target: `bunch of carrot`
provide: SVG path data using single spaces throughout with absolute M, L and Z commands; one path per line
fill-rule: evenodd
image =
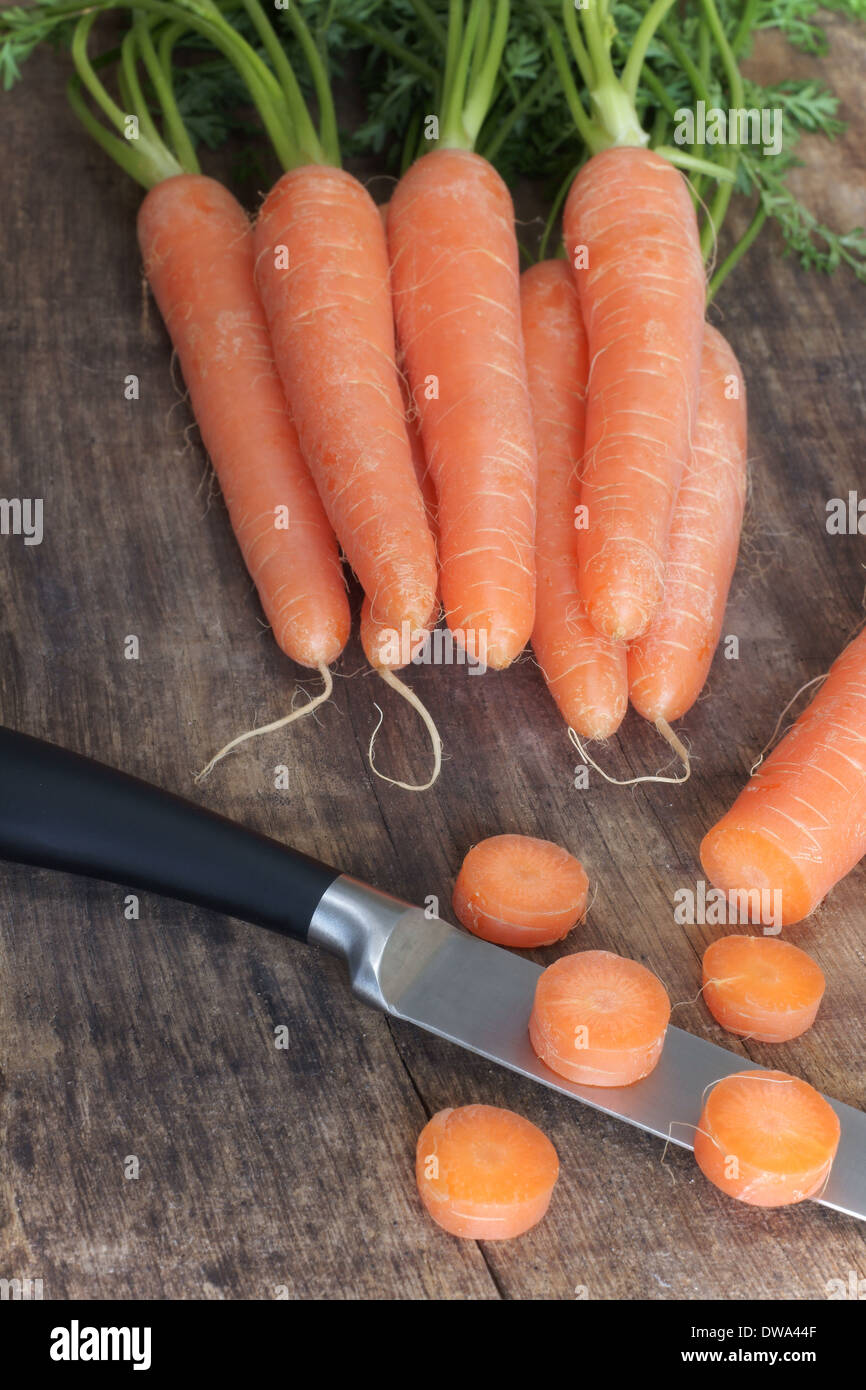
M 296 6 L 287 13 L 315 90 L 318 124 L 310 116 L 294 68 L 258 0 L 240 0 L 259 42 L 249 44 L 214 0 L 120 0 L 132 15 L 116 69 L 123 106 L 115 103 L 88 54 L 89 35 L 102 5 L 87 8 L 74 31 L 71 104 L 99 143 L 148 190 L 137 224 L 146 273 L 177 352 L 194 411 L 223 491 L 235 533 L 277 642 L 290 659 L 322 673 L 324 693 L 302 709 L 230 741 L 217 757 L 253 734 L 278 729 L 325 699 L 351 624 L 339 559 L 342 550 L 365 593 L 360 637 L 369 662 L 408 696 L 395 677 L 444 611 L 455 643 L 477 662 L 502 670 L 529 641 L 563 715 L 579 738 L 604 738 L 618 728 L 628 701 L 660 725 L 683 714 L 700 691 L 715 644 L 734 558 L 743 498 L 744 396 L 735 359 L 716 333 L 703 329 L 704 280 L 693 207 L 682 177 L 664 155 L 649 151 L 624 94 L 614 130 L 581 132 L 591 153 L 565 205 L 564 230 L 569 262 L 543 263 L 520 277 L 513 206 L 503 179 L 473 147 L 494 97 L 509 24 L 509 0 L 451 6 L 434 149 L 407 168 L 383 214 L 357 179 L 340 168 L 336 117 L 324 62 Z M 172 50 L 188 30 L 237 66 L 285 171 L 266 198 L 253 227 L 229 191 L 201 173 L 172 90 Z M 135 142 L 127 138 L 130 111 L 139 123 Z

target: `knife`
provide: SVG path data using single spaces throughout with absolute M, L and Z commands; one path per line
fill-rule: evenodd
M 528 1038 L 528 1022 L 541 967 L 525 958 L 485 942 L 359 880 L 203 808 L 100 763 L 23 734 L 0 728 L 0 858 L 102 879 L 212 909 L 320 947 L 345 960 L 354 992 L 369 1004 L 592 1107 L 688 1149 L 706 1088 L 726 1075 L 758 1066 L 754 1063 L 678 1028 L 669 1027 L 661 1060 L 650 1075 L 632 1087 L 613 1089 L 578 1086 L 550 1071 L 534 1054 Z M 841 1123 L 841 1142 L 821 1204 L 866 1220 L 866 1114 L 831 1099 Z

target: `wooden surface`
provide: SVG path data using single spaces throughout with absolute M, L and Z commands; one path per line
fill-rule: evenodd
M 6 160 L 2 258 L 2 495 L 44 498 L 46 535 L 40 547 L 0 538 L 0 715 L 5 723 L 102 758 L 293 844 L 414 901 L 437 894 L 445 916 L 460 857 L 476 839 L 502 830 L 535 833 L 567 844 L 585 863 L 598 891 L 588 921 L 563 949 L 606 947 L 638 958 L 662 975 L 674 1001 L 695 1000 L 701 954 L 714 929 L 675 925 L 672 894 L 699 877 L 698 841 L 735 795 L 791 693 L 827 667 L 863 616 L 865 540 L 826 535 L 825 501 L 863 485 L 865 291 L 844 274 L 831 281 L 803 274 L 768 235 L 726 289 L 714 314 L 740 355 L 750 388 L 752 482 L 747 534 L 724 629 L 740 638 L 739 661 L 715 660 L 707 695 L 683 722 L 695 759 L 688 785 L 573 789 L 574 754 L 533 661 L 477 680 L 456 669 L 417 669 L 410 678 L 443 729 L 447 759 L 437 788 L 418 798 L 373 779 L 364 754 L 379 700 L 386 712 L 378 759 L 400 776 L 424 773 L 429 753 L 414 718 L 366 671 L 355 640 L 340 664 L 335 698 L 316 719 L 232 757 L 199 789 L 191 776 L 225 738 L 286 708 L 299 677 L 270 639 L 169 370 L 169 342 L 153 308 L 145 326 L 133 222 L 140 195 L 83 135 L 61 101 L 61 60 L 36 58 L 23 87 L 0 104 Z M 572 1299 L 583 1288 L 590 1299 L 824 1298 L 827 1280 L 866 1274 L 863 1227 L 814 1204 L 770 1214 L 735 1205 L 704 1182 L 691 1157 L 439 1042 L 377 1015 L 353 999 L 335 962 L 236 922 L 142 895 L 140 921 L 125 921 L 122 890 L 25 868 L 0 867 L 0 1276 L 43 1278 L 45 1297 L 314 1298 Z M 510 1106 L 537 1122 L 557 1146 L 563 1171 L 547 1220 L 508 1246 L 454 1241 L 422 1215 L 412 1182 L 415 1137 L 432 1111 L 474 1100 Z M 829 987 L 818 1025 L 800 1042 L 773 1048 L 726 1039 L 698 1001 L 678 1006 L 676 1023 L 767 1065 L 793 1070 L 835 1097 L 863 1107 L 865 959 L 862 866 L 792 938 L 823 964 Z M 656 769 L 663 758 L 653 732 L 632 713 L 602 759 L 618 777 Z M 840 38 L 833 60 L 854 95 L 863 81 L 863 50 Z M 832 199 L 858 199 L 864 170 L 834 165 Z M 141 377 L 141 400 L 124 400 L 126 374 Z M 865 134 L 862 113 L 846 146 L 853 157 Z M 140 660 L 124 660 L 124 638 L 139 637 Z M 289 767 L 289 789 L 274 790 L 274 767 Z M 274 1028 L 288 1025 L 289 1049 L 274 1048 Z M 141 1163 L 137 1180 L 123 1176 L 128 1155 Z

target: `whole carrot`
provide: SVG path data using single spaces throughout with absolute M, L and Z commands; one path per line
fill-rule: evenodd
M 272 355 L 265 317 L 255 287 L 253 233 L 244 211 L 225 187 L 202 175 L 184 174 L 158 183 L 145 197 L 138 216 L 138 236 L 146 275 L 175 348 L 204 444 L 213 463 L 238 542 L 279 646 L 292 659 L 310 668 L 330 665 L 342 651 L 349 633 L 350 615 L 337 545 L 301 452 Z
M 625 648 L 600 634 L 587 617 L 579 590 L 574 541 L 579 495 L 578 473 L 583 450 L 586 381 L 588 367 L 587 342 L 571 270 L 563 260 L 551 260 L 533 266 L 521 276 L 522 323 L 538 457 L 536 550 L 537 590 L 532 646 L 546 683 L 568 725 L 585 739 L 607 738 L 616 731 L 625 713 L 628 699 Z
M 726 601 L 737 558 L 746 492 L 747 415 L 745 386 L 739 364 L 729 344 L 715 328 L 705 324 L 699 404 L 691 454 L 677 498 L 672 525 L 664 600 L 650 629 L 630 647 L 628 657 L 629 691 L 632 704 L 646 720 L 671 722 L 683 716 L 698 697 L 704 685 L 720 635 Z
M 534 553 L 536 454 L 520 326 L 518 254 L 510 194 L 491 164 L 472 149 L 493 93 L 508 20 L 508 3 L 497 0 L 481 40 L 479 6 L 473 5 L 464 29 L 461 6 L 452 6 L 438 148 L 418 159 L 399 182 L 388 208 L 388 237 L 398 335 L 438 500 L 440 585 L 448 625 L 473 653 L 498 670 L 514 660 L 530 636 L 534 618 Z
M 671 521 L 697 413 L 704 305 L 706 290 L 694 209 L 681 174 L 661 155 L 642 147 L 602 150 L 583 167 L 569 194 L 563 215 L 566 250 L 573 264 L 589 343 L 590 367 L 581 501 L 588 511 L 588 525 L 577 536 L 581 591 L 591 622 L 613 640 L 632 641 L 646 630 L 660 607 L 664 590 Z
M 273 346 L 303 450 L 330 519 L 353 569 L 384 622 L 426 626 L 437 603 L 435 553 L 414 471 L 397 376 L 387 250 L 378 210 L 367 192 L 350 173 L 322 164 L 305 164 L 284 174 L 267 197 L 256 226 L 257 281 L 270 327 Z
M 751 778 L 731 808 L 709 832 L 701 844 L 701 862 L 710 881 L 720 889 L 750 894 L 749 903 L 758 904 L 762 895 L 778 893 L 783 925 L 795 923 L 811 913 L 835 884 L 866 854 L 866 634 L 864 630 L 842 651 L 813 701 Z

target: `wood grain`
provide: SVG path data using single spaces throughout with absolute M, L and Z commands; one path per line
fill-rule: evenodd
M 729 804 L 791 693 L 830 663 L 863 615 L 864 539 L 827 536 L 824 503 L 862 485 L 864 293 L 849 277 L 807 277 L 768 234 L 726 288 L 713 315 L 740 354 L 750 390 L 752 484 L 747 534 L 724 629 L 740 638 L 739 661 L 715 660 L 707 695 L 685 720 L 695 771 L 686 787 L 573 788 L 574 753 L 532 660 L 478 680 L 457 669 L 416 669 L 410 679 L 444 731 L 447 760 L 437 788 L 418 798 L 373 779 L 364 756 L 378 700 L 386 713 L 377 758 L 397 775 L 419 775 L 430 755 L 414 718 L 367 672 L 356 640 L 342 659 L 335 698 L 315 719 L 229 759 L 198 789 L 191 775 L 228 736 L 289 706 L 299 676 L 271 642 L 169 366 L 169 343 L 153 307 L 145 323 L 133 222 L 139 196 L 79 129 L 62 102 L 60 59 L 34 57 L 22 88 L 0 105 L 7 159 L 2 268 L 2 495 L 44 498 L 45 541 L 0 538 L 0 715 L 5 723 L 94 755 L 209 805 L 415 901 L 436 894 L 445 916 L 460 857 L 477 838 L 500 831 L 533 832 L 569 845 L 587 865 L 598 895 L 574 945 L 621 950 L 660 972 L 676 1002 L 695 1000 L 701 952 L 714 930 L 674 924 L 673 893 L 699 876 L 699 838 Z M 45 1297 L 480 1299 L 824 1298 L 826 1280 L 866 1272 L 862 1227 L 814 1205 L 771 1214 L 739 1207 L 705 1184 L 689 1156 L 371 1012 L 352 998 L 335 963 L 234 922 L 142 895 L 139 921 L 127 921 L 120 889 L 3 865 L 0 886 L 0 1277 L 43 1278 Z M 436 1108 L 472 1101 L 509 1105 L 540 1124 L 559 1150 L 563 1173 L 547 1221 L 513 1245 L 454 1242 L 422 1216 L 411 1175 L 416 1134 Z M 678 1005 L 676 1023 L 764 1063 L 794 1070 L 842 1101 L 865 1105 L 863 867 L 795 935 L 827 972 L 829 992 L 816 1028 L 799 1042 L 774 1048 L 726 1039 L 698 1001 Z M 615 776 L 654 770 L 665 758 L 652 731 L 633 713 L 602 756 Z M 833 70 L 854 94 L 863 80 L 862 52 L 836 43 Z M 833 173 L 858 197 L 858 167 L 844 164 Z M 123 399 L 126 374 L 140 376 L 140 400 Z M 124 638 L 139 636 L 140 660 L 124 660 Z M 289 767 L 289 790 L 274 790 L 276 765 Z M 861 147 L 864 119 L 853 111 L 852 149 Z M 289 1048 L 275 1048 L 277 1026 L 288 1025 Z M 123 1176 L 129 1155 L 141 1163 L 137 1180 Z

